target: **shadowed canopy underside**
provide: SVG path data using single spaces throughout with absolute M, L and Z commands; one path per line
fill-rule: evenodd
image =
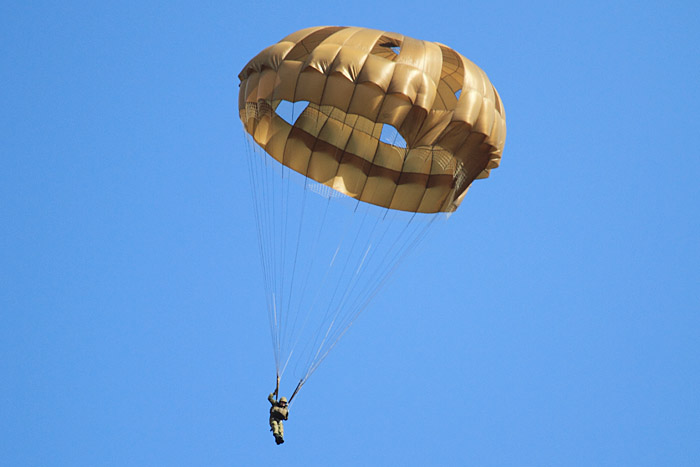
M 240 74 L 239 113 L 246 130 L 269 155 L 294 171 L 358 200 L 391 209 L 427 213 L 455 211 L 474 179 L 488 177 L 490 170 L 499 165 L 506 135 L 505 114 L 499 95 L 483 71 L 469 60 L 445 45 L 410 38 L 399 34 L 356 27 L 314 27 L 295 32 L 262 51 L 245 66 Z M 281 111 L 289 104 L 293 110 L 290 118 Z

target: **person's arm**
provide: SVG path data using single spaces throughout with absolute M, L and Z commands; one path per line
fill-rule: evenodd
M 275 405 L 274 392 L 272 393 L 270 393 L 268 397 L 268 401 L 272 404 Z

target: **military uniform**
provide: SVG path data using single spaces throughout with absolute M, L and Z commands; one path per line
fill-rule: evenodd
M 288 419 L 288 413 L 289 411 L 287 407 L 280 404 L 284 401 L 286 404 L 286 398 L 281 398 L 279 402 L 274 399 L 274 393 L 272 393 L 268 396 L 268 400 L 271 404 L 269 423 L 277 444 L 282 444 L 284 441 L 283 437 L 284 433 L 283 425 L 282 421 Z

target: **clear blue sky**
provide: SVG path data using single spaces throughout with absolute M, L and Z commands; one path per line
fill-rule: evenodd
M 700 154 L 697 143 L 700 96 L 700 9 L 695 2 L 585 2 L 310 2 L 3 2 L 0 8 L 0 375 L 0 465 L 136 465 L 327 466 L 392 465 L 423 466 L 700 465 Z M 255 53 L 298 28 L 326 24 L 372 27 L 448 44 L 482 67 L 500 92 L 507 112 L 508 136 L 502 164 L 488 180 L 476 182 L 459 211 L 436 229 L 330 355 L 295 402 L 282 447 L 275 446 L 267 427 L 268 393 L 274 386 L 274 373 L 237 104 L 237 73 Z

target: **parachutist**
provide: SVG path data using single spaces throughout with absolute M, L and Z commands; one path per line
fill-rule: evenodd
M 283 420 L 288 420 L 288 416 L 289 412 L 287 400 L 284 396 L 279 401 L 275 400 L 277 390 L 268 396 L 268 400 L 271 404 L 269 423 L 277 445 L 284 443 L 283 434 L 284 436 Z

